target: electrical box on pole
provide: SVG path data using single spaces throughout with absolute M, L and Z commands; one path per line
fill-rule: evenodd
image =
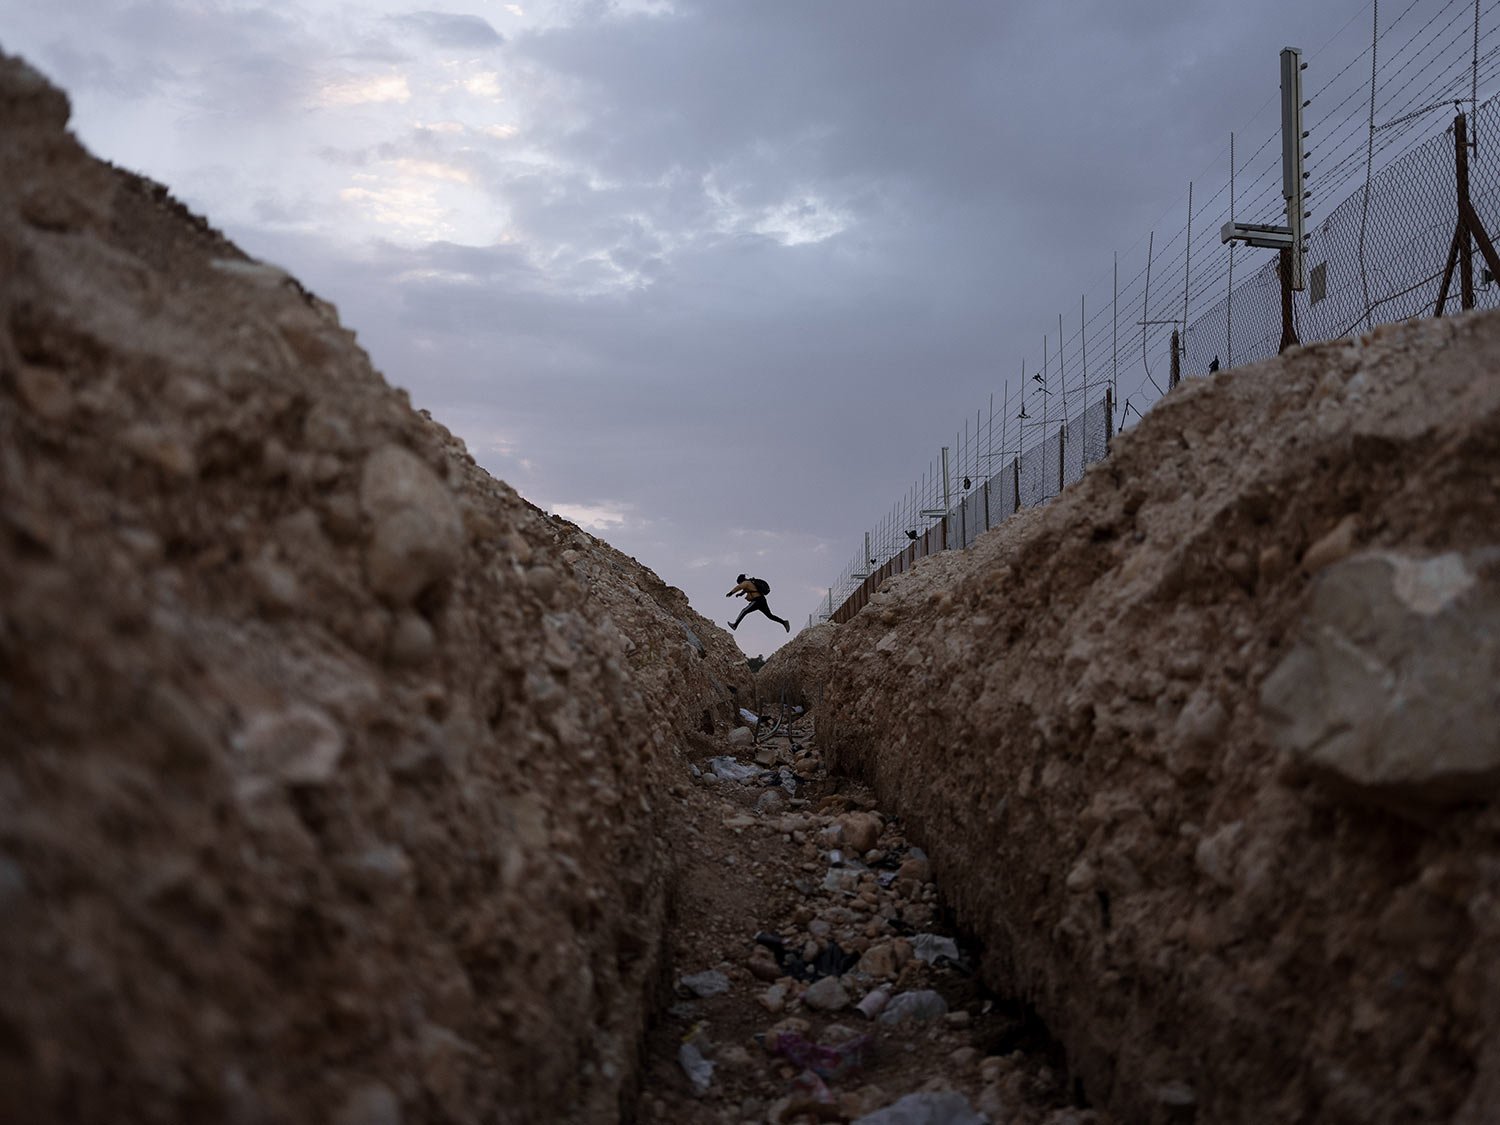
M 1306 285 L 1305 255 L 1306 185 L 1303 145 L 1304 141 L 1302 72 L 1305 68 L 1299 49 L 1287 47 L 1280 53 L 1283 157 L 1283 193 L 1287 223 L 1283 226 L 1230 222 L 1221 227 L 1221 242 L 1239 241 L 1251 246 L 1286 251 L 1290 260 L 1289 285 L 1292 290 L 1303 291 Z

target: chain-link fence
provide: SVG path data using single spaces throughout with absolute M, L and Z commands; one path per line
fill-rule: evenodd
M 1277 222 L 1283 213 L 1280 124 L 1270 98 L 1248 125 L 1253 145 L 1239 147 L 1231 134 L 1217 191 L 1186 190 L 1185 222 L 1174 232 L 1152 231 L 1114 259 L 1109 276 L 1080 297 L 1074 331 L 1059 316 L 1056 337 L 1045 336 L 1040 367 L 1022 365 L 1018 389 L 1006 383 L 999 406 L 993 397 L 873 529 L 808 620 L 848 618 L 885 577 L 933 551 L 961 547 L 1020 508 L 1043 503 L 1107 453 L 1110 435 L 1133 424 L 1168 389 L 1171 335 L 1180 333 L 1182 374 L 1198 375 L 1274 356 L 1282 341 L 1282 290 L 1276 254 L 1238 248 L 1240 270 L 1252 253 L 1250 272 L 1236 275 L 1237 247 L 1221 245 L 1219 231 L 1226 221 Z M 1458 221 L 1457 149 L 1451 121 L 1463 109 L 1469 133 L 1469 200 L 1492 238 L 1500 215 L 1500 104 L 1478 92 L 1500 78 L 1500 0 L 1408 0 L 1393 19 L 1381 24 L 1376 8 L 1361 51 L 1338 36 L 1308 57 L 1313 76 L 1328 72 L 1307 101 L 1307 161 L 1313 200 L 1341 199 L 1307 238 L 1307 288 L 1292 295 L 1293 324 L 1302 343 L 1333 339 L 1382 323 L 1433 313 Z M 1474 257 L 1475 307 L 1500 306 L 1500 284 L 1477 253 Z M 1447 312 L 1459 308 L 1459 284 L 1449 286 Z M 1338 35 L 1360 33 L 1352 19 Z
M 1343 201 L 1308 238 L 1306 290 L 1293 294 L 1294 325 L 1302 342 L 1335 339 L 1377 324 L 1436 313 L 1436 301 L 1458 218 L 1455 141 L 1452 130 L 1431 138 L 1372 178 L 1367 196 L 1362 188 Z M 1201 374 L 1214 367 L 1257 361 L 1277 354 L 1282 332 L 1281 291 L 1277 261 L 1273 258 L 1188 326 L 1184 347 L 1184 374 Z M 1500 150 L 1485 147 L 1471 153 L 1470 198 L 1487 229 L 1493 232 L 1500 175 Z M 1476 254 L 1475 307 L 1500 306 L 1500 288 Z M 1481 106 L 1475 119 L 1480 133 L 1494 137 L 1500 116 L 1494 102 Z M 1457 310 L 1460 295 L 1456 282 L 1449 287 L 1448 312 Z

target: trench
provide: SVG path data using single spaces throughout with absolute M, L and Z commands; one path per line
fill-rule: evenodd
M 1025 1125 L 1086 1125 L 1107 1120 L 1085 1105 L 1058 1043 L 1029 1006 L 989 990 L 976 972 L 982 951 L 972 937 L 956 928 L 922 850 L 905 837 L 901 820 L 881 810 L 864 783 L 828 773 L 816 740 L 816 714 L 808 713 L 786 730 L 749 745 L 706 747 L 672 789 L 680 810 L 667 845 L 681 861 L 667 942 L 670 974 L 645 1043 L 633 1101 L 624 1114 L 638 1122 L 793 1123 L 874 1121 L 1003 1122 Z

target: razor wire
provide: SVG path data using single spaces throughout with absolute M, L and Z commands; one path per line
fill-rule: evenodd
M 991 526 L 1018 508 L 1044 503 L 1106 454 L 1110 436 L 1140 419 L 1167 387 L 1172 332 L 1178 332 L 1183 377 L 1270 358 L 1280 349 L 1282 309 L 1278 257 L 1238 259 L 1231 275 L 1230 248 L 1220 244 L 1219 227 L 1228 221 L 1275 222 L 1282 217 L 1280 125 L 1260 126 L 1273 97 L 1245 125 L 1251 155 L 1233 162 L 1233 145 L 1226 145 L 1221 185 L 1210 172 L 1197 178 L 1201 204 L 1187 192 L 1163 214 L 1183 217 L 1143 235 L 1081 299 L 1074 321 L 1042 336 L 1041 364 L 1032 359 L 951 439 L 946 476 L 937 458 L 867 533 L 867 542 L 833 581 L 809 623 L 863 603 L 880 577 L 915 554 L 969 544 L 976 523 Z M 1314 211 L 1325 215 L 1306 238 L 1307 290 L 1293 294 L 1294 326 L 1303 343 L 1344 337 L 1362 326 L 1432 314 L 1457 219 L 1455 154 L 1449 110 L 1470 112 L 1470 200 L 1493 237 L 1500 236 L 1500 155 L 1480 140 L 1498 135 L 1500 97 L 1471 103 L 1472 90 L 1500 79 L 1500 0 L 1487 0 L 1474 23 L 1463 18 L 1476 10 L 1459 0 L 1408 0 L 1390 26 L 1380 28 L 1313 93 L 1309 155 Z M 1500 280 L 1476 264 L 1475 306 L 1500 307 Z M 1380 66 L 1373 81 L 1356 81 L 1359 63 L 1377 49 Z M 1425 3 L 1406 42 L 1390 42 L 1393 30 Z M 1377 119 L 1365 198 L 1371 88 Z M 1366 203 L 1364 273 L 1360 269 L 1359 234 Z M 1323 200 L 1343 199 L 1325 212 Z

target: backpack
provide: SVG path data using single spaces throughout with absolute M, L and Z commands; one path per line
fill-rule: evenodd
M 750 580 L 758 590 L 759 594 L 763 597 L 769 593 L 771 589 L 769 583 L 762 579 L 758 578 L 751 578 Z

